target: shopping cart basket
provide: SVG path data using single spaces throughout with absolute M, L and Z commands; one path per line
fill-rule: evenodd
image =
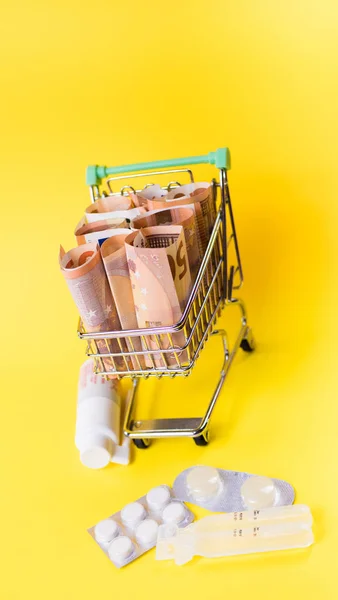
M 210 239 L 183 314 L 175 325 L 141 329 L 92 333 L 86 332 L 83 323 L 79 321 L 78 336 L 87 341 L 87 355 L 94 358 L 96 371 L 105 375 L 115 375 L 119 378 L 130 377 L 133 383 L 131 395 L 124 422 L 124 435 L 131 437 L 138 448 L 146 448 L 152 438 L 181 436 L 192 437 L 197 445 L 206 445 L 209 439 L 208 428 L 212 413 L 233 360 L 239 348 L 249 352 L 255 348 L 251 330 L 248 326 L 245 306 L 240 299 L 233 297 L 233 293 L 242 287 L 243 274 L 228 184 L 227 172 L 230 167 L 230 153 L 226 147 L 206 155 L 112 167 L 90 166 L 87 170 L 87 183 L 90 187 L 90 194 L 93 202 L 102 196 L 123 194 L 140 191 L 135 183 L 141 177 L 149 176 L 152 186 L 154 177 L 168 174 L 172 178 L 188 177 L 194 183 L 192 165 L 203 164 L 215 165 L 219 174 L 219 181 L 212 179 L 213 200 L 217 211 L 217 215 Z M 224 359 L 218 382 L 204 417 L 158 419 L 154 420 L 133 420 L 139 378 L 189 376 L 204 346 L 210 335 L 218 335 L 222 338 Z M 224 306 L 237 306 L 240 314 L 240 327 L 235 343 L 230 347 L 226 330 L 216 328 L 216 322 Z M 117 192 L 113 192 L 112 185 L 120 180 L 129 181 Z M 108 340 L 117 340 L 119 352 L 112 352 Z M 98 353 L 97 340 L 104 340 L 108 353 L 102 353 L 102 342 Z M 172 181 L 161 189 L 168 190 L 181 184 L 177 181 Z M 178 346 L 177 342 L 177 332 L 181 332 L 179 338 L 183 343 Z M 230 249 L 233 244 L 233 257 L 230 261 Z M 145 369 L 145 357 L 151 366 Z M 162 359 L 159 365 L 158 356 Z

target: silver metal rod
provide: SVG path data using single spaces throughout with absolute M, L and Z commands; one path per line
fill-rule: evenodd
M 173 173 L 188 173 L 190 177 L 190 180 L 193 184 L 194 180 L 192 171 L 189 169 L 167 169 L 169 170 L 153 171 L 126 175 L 109 177 L 105 180 L 107 186 L 109 190 L 109 196 L 119 195 L 123 195 L 123 188 L 128 187 L 124 185 L 120 192 L 113 192 L 110 185 L 110 181 L 117 181 L 121 180 L 152 176 L 153 175 L 163 175 Z M 169 189 L 169 185 L 161 187 L 164 191 Z M 134 192 L 139 193 L 145 188 L 141 188 L 143 189 L 134 190 Z
M 243 271 L 242 267 L 240 254 L 237 236 L 234 217 L 233 213 L 231 200 L 230 191 L 228 184 L 227 176 L 227 172 L 225 172 L 224 184 L 226 189 L 227 203 L 231 224 L 236 253 L 236 255 L 240 276 L 240 284 L 236 286 L 234 284 L 233 289 L 236 290 L 240 289 L 243 283 L 244 279 Z
M 125 435 L 134 439 L 166 437 L 193 437 L 198 432 L 202 422 L 202 417 L 195 417 L 193 418 L 174 418 L 162 419 L 146 420 L 131 422 L 131 430 L 127 427 L 124 431 Z
M 227 287 L 227 280 L 228 276 L 227 271 L 227 239 L 226 216 L 226 202 L 227 198 L 226 193 L 227 191 L 225 187 L 226 179 L 226 173 L 225 169 L 220 169 L 220 179 L 221 201 L 221 210 L 223 227 L 222 238 L 222 252 L 224 265 L 223 276 L 223 296 L 225 300 L 228 296 Z

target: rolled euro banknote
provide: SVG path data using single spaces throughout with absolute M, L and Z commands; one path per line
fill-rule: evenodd
M 213 187 L 210 183 L 204 182 L 200 183 L 192 183 L 177 187 L 173 189 L 164 196 L 160 197 L 156 197 L 148 200 L 148 211 L 159 209 L 189 205 L 194 208 L 197 222 L 200 252 L 202 256 L 206 249 L 215 220 L 216 216 L 215 204 L 214 200 Z M 144 194 L 144 191 L 139 194 Z
M 140 328 L 170 326 L 178 322 L 186 305 L 191 287 L 191 278 L 183 227 L 179 226 L 156 226 L 142 229 L 133 233 L 126 238 L 125 242 L 134 299 L 137 320 Z M 149 347 L 154 350 L 168 349 L 175 346 L 182 348 L 186 341 L 183 332 L 179 332 L 172 335 L 172 342 L 166 334 L 159 336 L 148 336 Z M 170 353 L 150 353 L 146 359 L 148 367 L 154 365 L 158 368 L 178 366 L 174 351 Z M 186 362 L 188 358 L 186 351 L 178 351 L 180 362 Z
M 98 242 L 99 240 L 106 239 L 113 235 L 116 235 L 116 230 L 125 229 L 129 234 L 127 221 L 124 219 L 106 219 L 90 223 L 86 223 L 84 217 L 77 225 L 74 232 L 76 239 L 78 245 L 94 242 Z
M 136 195 L 137 197 L 137 201 L 140 205 L 147 206 L 148 200 L 157 199 L 163 198 L 163 200 L 168 193 L 166 189 L 161 188 L 161 186 L 157 184 L 149 185 Z
M 115 303 L 122 329 L 125 330 L 133 330 L 138 329 L 138 324 L 135 310 L 134 301 L 126 255 L 125 240 L 130 234 L 130 230 L 126 233 L 114 236 L 104 241 L 101 247 L 101 254 L 108 279 L 113 299 Z M 135 336 L 125 340 L 129 351 L 135 351 L 142 352 L 142 346 L 139 337 Z M 133 355 L 131 360 L 134 370 L 143 370 L 145 366 L 143 355 Z
M 125 196 L 109 196 L 100 198 L 85 209 L 85 218 L 88 223 L 92 223 L 103 219 L 125 219 L 130 220 L 146 212 L 146 209 L 142 206 L 135 207 L 133 200 L 133 195 Z
M 97 243 L 90 243 L 76 247 L 65 253 L 64 249 L 60 246 L 59 262 L 62 273 L 76 305 L 86 331 L 91 334 L 103 331 L 112 331 L 121 329 L 119 320 Z M 120 352 L 116 340 L 95 340 L 94 344 L 98 353 Z M 101 359 L 106 371 L 115 371 L 113 359 L 106 357 Z M 119 358 L 114 361 L 118 370 L 123 369 L 123 360 Z
M 137 217 L 131 221 L 131 228 L 138 229 L 155 226 L 180 225 L 183 227 L 187 251 L 191 275 L 192 281 L 194 281 L 197 274 L 200 263 L 200 256 L 194 211 L 189 205 L 185 207 L 169 208 L 148 212 L 146 215 Z

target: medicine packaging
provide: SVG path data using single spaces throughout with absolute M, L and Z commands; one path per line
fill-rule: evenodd
M 173 486 L 174 495 L 179 500 L 192 503 L 215 512 L 232 512 L 253 509 L 260 509 L 293 504 L 295 495 L 293 487 L 283 480 L 253 475 L 247 473 L 214 468 L 209 466 L 195 466 L 182 471 L 175 480 Z
M 87 530 L 116 567 L 120 568 L 128 564 L 152 548 L 156 545 L 158 530 L 159 526 L 165 524 L 171 524 L 181 528 L 193 522 L 194 518 L 193 514 L 184 503 L 174 498 L 171 488 L 166 485 L 160 485 L 152 489 L 144 496 L 133 502 L 126 505 L 119 511 Z
M 315 542 L 312 527 L 313 520 L 310 509 L 304 505 L 288 506 L 206 516 L 187 527 L 183 530 L 179 530 L 175 525 L 163 525 L 159 527 L 156 555 L 156 560 L 165 560 L 174 559 L 178 566 L 189 562 L 195 555 L 209 558 L 299 548 L 306 548 Z

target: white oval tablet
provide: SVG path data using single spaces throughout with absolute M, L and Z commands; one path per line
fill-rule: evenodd
M 95 539 L 100 543 L 108 543 L 112 541 L 119 533 L 119 529 L 117 524 L 114 520 L 110 519 L 106 519 L 98 523 L 95 527 L 94 531 Z
M 191 469 L 188 473 L 186 479 L 187 490 L 190 497 L 197 501 L 204 502 L 210 501 L 216 497 L 223 487 L 221 479 L 217 469 L 209 466 L 198 466 Z
M 162 518 L 165 523 L 171 523 L 180 524 L 185 518 L 186 514 L 186 510 L 184 504 L 177 502 L 172 502 L 165 507 L 162 514 Z
M 124 561 L 132 555 L 134 551 L 134 545 L 130 539 L 126 536 L 120 536 L 113 540 L 110 544 L 108 550 L 108 554 L 111 560 L 115 561 L 120 562 Z
M 146 546 L 155 544 L 157 539 L 158 528 L 158 524 L 155 520 L 151 519 L 145 519 L 137 526 L 135 534 L 137 541 L 141 544 Z
M 170 502 L 171 496 L 168 486 L 162 485 L 154 488 L 149 491 L 146 497 L 149 508 L 154 511 L 160 511 Z
M 141 503 L 137 502 L 133 502 L 125 506 L 121 511 L 121 518 L 124 524 L 128 527 L 133 529 L 135 527 L 145 518 L 146 514 L 145 508 Z
M 262 476 L 251 476 L 241 485 L 241 495 L 243 502 L 248 509 L 260 509 L 274 506 L 277 496 L 277 489 L 272 479 Z

